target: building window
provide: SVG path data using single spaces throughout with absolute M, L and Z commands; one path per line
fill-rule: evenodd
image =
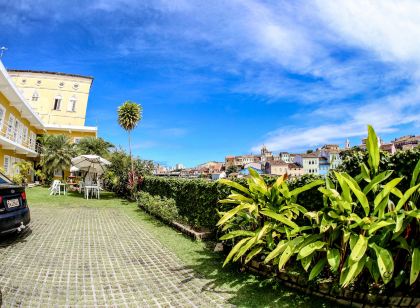
M 35 91 L 32 96 L 32 100 L 33 102 L 37 102 L 39 97 L 38 93 Z
M 12 139 L 14 130 L 15 129 L 14 127 L 15 123 L 15 119 L 14 115 L 10 114 L 9 117 L 8 121 L 7 132 L 6 134 L 7 138 Z
M 76 101 L 77 101 L 75 97 L 74 96 L 70 98 L 68 107 L 68 111 L 75 112 L 76 110 Z
M 76 82 L 73 86 L 73 87 L 76 91 L 79 87 L 79 84 L 77 83 Z
M 40 84 L 41 86 L 42 81 L 41 80 L 37 80 L 36 84 L 39 86 Z
M 60 110 L 61 104 L 61 100 L 62 100 L 61 96 L 56 96 L 54 101 L 54 105 L 53 109 L 56 110 Z
M 54 172 L 54 176 L 57 177 L 62 177 L 62 170 L 60 169 L 55 169 Z
M 79 137 L 75 137 L 74 139 L 74 143 L 77 144 L 80 142 L 81 138 Z
M 4 170 L 6 174 L 9 174 L 10 168 L 10 156 L 6 155 L 4 157 Z
M 26 82 L 26 79 L 22 79 L 21 82 L 23 84 L 27 83 Z
M 31 149 L 35 150 L 36 146 L 36 134 L 32 132 L 30 132 L 30 137 L 29 144 Z
M 64 82 L 60 82 L 59 85 L 60 88 L 63 88 L 64 86 Z

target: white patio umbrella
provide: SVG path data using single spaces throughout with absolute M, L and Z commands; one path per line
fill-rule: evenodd
M 81 155 L 76 157 L 71 160 L 72 166 L 77 168 L 82 171 L 87 171 L 88 173 L 90 172 L 98 174 L 103 174 L 107 165 L 111 165 L 111 163 L 107 160 L 97 155 Z
M 70 171 L 71 172 L 76 172 L 80 171 L 80 169 L 74 166 L 71 166 Z

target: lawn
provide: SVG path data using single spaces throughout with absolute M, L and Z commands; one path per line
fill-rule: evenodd
M 210 243 L 193 241 L 175 230 L 158 221 L 138 208 L 135 202 L 131 202 L 117 197 L 113 193 L 103 192 L 100 200 L 91 199 L 85 200 L 80 194 L 71 192 L 64 196 L 49 196 L 46 188 L 37 187 L 27 189 L 27 194 L 30 207 L 93 207 L 98 208 L 109 207 L 118 208 L 142 226 L 142 228 L 154 236 L 160 242 L 170 250 L 188 267 L 211 281 L 212 286 L 226 290 L 231 294 L 230 304 L 242 307 L 326 307 L 337 306 L 319 298 L 306 295 L 287 288 L 277 283 L 261 278 L 249 273 L 241 272 L 239 268 L 233 265 L 222 269 L 223 256 L 212 251 Z

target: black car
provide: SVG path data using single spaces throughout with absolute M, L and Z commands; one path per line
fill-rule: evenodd
M 30 221 L 30 213 L 27 202 L 25 188 L 22 186 L 14 184 L 13 182 L 4 175 L 0 173 L 0 234 L 8 233 L 15 231 L 19 232 L 26 228 Z

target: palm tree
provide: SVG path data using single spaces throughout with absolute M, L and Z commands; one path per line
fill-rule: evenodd
M 110 151 L 111 150 L 109 149 L 114 147 L 114 145 L 107 141 L 102 138 L 90 137 L 85 137 L 80 140 L 76 147 L 77 151 L 80 155 L 87 154 L 93 154 L 105 157 L 107 157 Z
M 76 155 L 75 146 L 71 142 L 69 137 L 64 135 L 45 135 L 40 138 L 40 140 L 42 147 L 41 157 L 40 164 L 45 173 L 51 176 L 56 169 L 64 170 L 70 167 L 71 163 L 71 159 Z
M 131 165 L 131 171 L 132 177 L 134 174 L 134 167 L 132 158 L 131 143 L 131 132 L 137 125 L 141 121 L 142 117 L 142 109 L 143 109 L 141 105 L 131 101 L 125 101 L 118 109 L 118 122 L 121 127 L 128 132 L 128 136 L 129 150 Z

